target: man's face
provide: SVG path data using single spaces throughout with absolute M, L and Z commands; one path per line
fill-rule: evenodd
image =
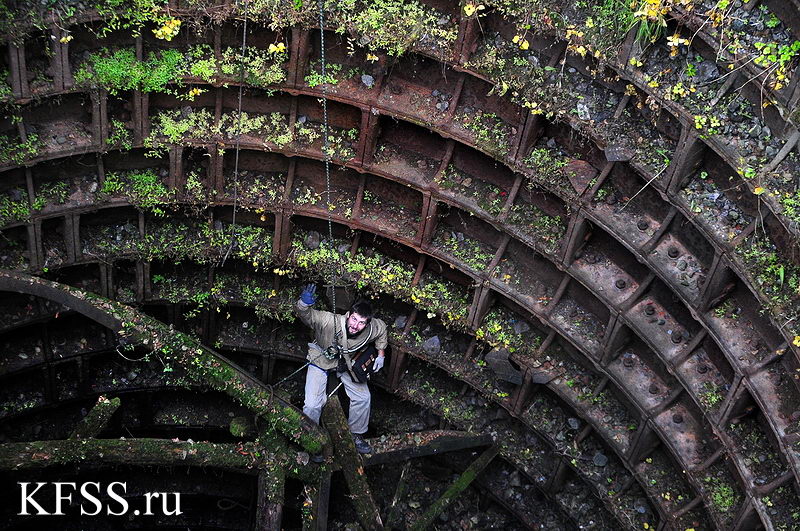
M 350 314 L 347 320 L 347 325 L 349 335 L 355 335 L 362 331 L 368 323 L 368 319 L 354 312 Z

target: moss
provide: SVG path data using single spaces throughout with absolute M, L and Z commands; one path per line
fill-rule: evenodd
M 80 439 L 57 441 L 39 441 L 3 444 L 0 448 L 0 469 L 9 470 L 38 469 L 57 465 L 78 464 L 84 462 L 141 465 L 153 464 L 158 465 L 202 465 L 222 468 L 245 469 L 255 466 L 263 466 L 267 461 L 267 456 L 259 452 L 258 447 L 251 443 L 245 443 L 238 447 L 232 444 L 178 442 L 160 439 Z M 262 456 L 257 460 L 252 459 L 257 453 Z
M 251 430 L 251 425 L 247 418 L 239 416 L 232 419 L 229 425 L 229 431 L 234 437 L 241 438 L 248 434 Z
M 119 397 L 108 399 L 104 396 L 100 396 L 96 404 L 92 409 L 76 428 L 70 436 L 71 439 L 85 439 L 94 437 L 103 429 L 114 412 L 119 408 L 121 402 Z

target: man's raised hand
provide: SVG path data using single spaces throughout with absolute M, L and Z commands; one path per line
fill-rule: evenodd
M 302 302 L 308 305 L 313 305 L 316 301 L 316 284 L 308 284 L 302 292 L 300 298 Z

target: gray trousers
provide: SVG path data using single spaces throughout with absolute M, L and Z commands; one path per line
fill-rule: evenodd
M 347 372 L 337 374 L 343 384 L 350 401 L 349 417 L 348 422 L 350 431 L 354 434 L 363 434 L 368 430 L 371 402 L 371 396 L 367 383 L 358 383 L 353 381 Z M 303 413 L 309 417 L 318 424 L 322 410 L 327 400 L 326 386 L 327 382 L 327 373 L 314 365 L 309 364 L 307 370 L 305 385 L 305 395 Z

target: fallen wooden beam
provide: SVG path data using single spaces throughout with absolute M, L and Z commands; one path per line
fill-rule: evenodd
M 95 405 L 76 427 L 69 437 L 69 439 L 88 439 L 96 437 L 104 428 L 108 422 L 120 405 L 120 399 L 116 397 L 109 400 L 105 396 L 101 395 L 98 399 Z
M 303 517 L 303 531 L 327 531 L 328 510 L 330 495 L 331 472 L 326 466 L 326 470 L 322 471 L 318 480 L 316 483 L 306 483 L 305 487 L 305 499 L 302 511 Z
M 259 468 L 270 465 L 281 466 L 280 456 L 273 463 L 266 461 L 264 449 L 251 443 L 229 444 L 202 442 L 193 442 L 138 438 L 134 439 L 80 439 L 38 441 L 0 444 L 0 470 L 32 470 L 67 464 L 79 464 L 86 468 L 121 464 L 145 466 L 150 465 L 177 466 L 203 466 L 255 474 L 259 472 Z M 257 451 L 263 457 L 255 458 Z
M 284 499 L 284 493 L 285 475 L 283 469 L 276 467 L 269 467 L 259 471 L 258 484 L 257 503 L 255 521 L 253 527 L 254 531 L 281 531 L 282 511 Z
M 365 466 L 402 462 L 410 459 L 471 448 L 488 446 L 492 444 L 492 437 L 488 434 L 482 434 L 478 435 L 467 432 L 447 430 L 432 430 L 434 431 L 416 432 L 386 436 L 369 440 L 374 452 L 365 459 Z
M 143 346 L 149 350 L 158 352 L 165 363 L 173 362 L 185 370 L 190 381 L 224 392 L 263 419 L 270 432 L 259 434 L 263 438 L 273 438 L 274 430 L 313 453 L 319 452 L 328 441 L 326 435 L 316 423 L 302 413 L 300 409 L 274 395 L 270 389 L 243 369 L 213 350 L 199 343 L 197 339 L 175 330 L 154 318 L 125 305 L 67 285 L 20 273 L 0 270 L 0 291 L 9 291 L 38 296 L 62 304 L 108 328 L 118 335 L 120 346 Z
M 327 403 L 323 411 L 322 419 L 330 434 L 334 449 L 335 459 L 341 468 L 345 477 L 353 504 L 360 522 L 365 530 L 383 529 L 383 524 L 377 507 L 371 493 L 364 471 L 364 465 L 361 457 L 356 450 L 343 410 L 338 398 L 334 396 Z
M 405 492 L 406 488 L 406 477 L 411 466 L 411 462 L 407 461 L 403 468 L 393 497 L 391 503 L 389 513 L 386 520 L 386 529 L 393 529 L 393 522 L 398 518 L 398 504 Z
M 499 446 L 492 446 L 477 458 L 464 472 L 420 518 L 414 524 L 411 528 L 414 531 L 421 531 L 430 527 L 436 517 L 450 505 L 455 500 L 457 496 L 467 488 L 484 468 L 490 463 L 499 452 Z

